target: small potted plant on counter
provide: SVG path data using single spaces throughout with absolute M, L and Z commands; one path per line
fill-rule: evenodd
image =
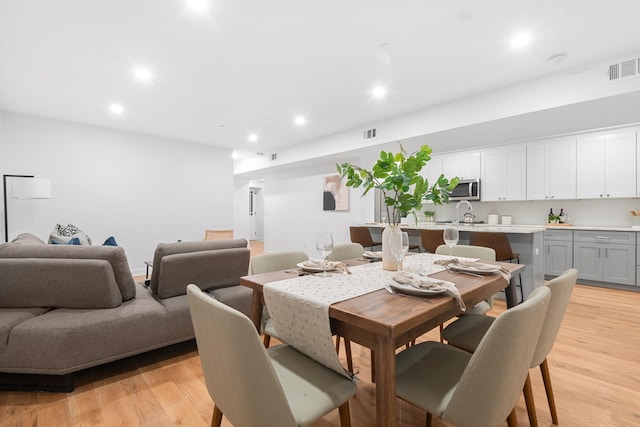
M 341 177 L 347 179 L 346 186 L 355 188 L 364 187 L 363 196 L 367 194 L 371 189 L 379 189 L 382 193 L 383 199 L 386 206 L 389 223 L 383 232 L 382 240 L 383 244 L 383 268 L 389 270 L 397 270 L 397 264 L 385 242 L 388 242 L 390 233 L 401 233 L 400 226 L 401 214 L 421 209 L 424 201 L 432 201 L 436 206 L 448 201 L 450 193 L 460 180 L 456 177 L 448 179 L 442 174 L 432 185 L 419 173 L 431 158 L 432 149 L 427 145 L 422 145 L 418 151 L 408 154 L 399 142 L 400 151 L 396 153 L 381 151 L 380 157 L 370 170 L 348 163 L 336 165 Z
M 430 224 L 436 223 L 435 222 L 435 211 L 430 211 L 428 210 L 423 212 L 425 217 L 425 221 Z

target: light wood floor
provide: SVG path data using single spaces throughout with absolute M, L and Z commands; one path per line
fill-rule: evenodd
M 205 386 L 195 345 L 192 341 L 79 372 L 76 376 L 76 391 L 68 394 L 50 393 L 0 392 L 0 425 L 5 426 L 204 426 L 210 425 L 213 405 Z M 555 346 L 548 358 L 561 426 L 640 426 L 640 293 L 581 286 L 576 286 Z M 375 388 L 367 381 L 370 377 L 369 350 L 353 344 L 354 362 L 360 372 L 357 396 L 351 403 L 352 426 L 357 427 L 374 426 Z M 543 387 L 538 370 L 531 370 L 540 426 L 551 426 Z M 424 426 L 424 413 L 399 400 L 399 426 Z M 340 425 L 335 411 L 313 425 L 319 427 Z M 529 425 L 522 397 L 517 407 L 519 425 Z M 505 309 L 504 304 L 498 300 L 492 314 L 497 315 Z M 437 331 L 432 331 L 423 339 L 437 339 Z M 448 425 L 435 420 L 434 426 Z M 225 418 L 222 425 L 231 426 Z

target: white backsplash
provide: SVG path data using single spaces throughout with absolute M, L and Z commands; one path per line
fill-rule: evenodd
M 565 200 L 543 201 L 499 202 L 471 202 L 476 220 L 488 222 L 488 214 L 511 215 L 513 225 L 541 225 L 545 223 L 550 208 L 553 208 L 554 214 L 558 215 L 562 209 L 574 225 L 593 226 L 630 227 L 630 209 L 640 210 L 640 199 L 608 199 L 606 200 Z M 434 210 L 436 214 L 436 221 L 452 220 L 456 214 L 456 202 L 451 202 L 444 206 L 424 205 L 423 210 Z M 460 220 L 467 211 L 465 205 L 460 205 Z

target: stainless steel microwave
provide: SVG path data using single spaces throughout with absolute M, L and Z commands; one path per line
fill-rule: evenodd
M 453 201 L 464 200 L 480 200 L 480 179 L 465 179 L 460 181 L 456 187 L 452 191 L 450 195 L 449 200 Z

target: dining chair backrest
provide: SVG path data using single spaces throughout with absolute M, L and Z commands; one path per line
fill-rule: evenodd
M 351 242 L 361 244 L 364 248 L 376 246 L 381 244 L 381 242 L 377 242 L 373 240 L 369 227 L 363 226 L 350 226 L 350 238 Z
M 548 310 L 545 319 L 537 346 L 530 367 L 537 367 L 544 361 L 551 350 L 554 344 L 573 290 L 577 281 L 578 271 L 575 269 L 568 269 L 559 276 L 547 282 L 544 286 L 550 289 L 551 293 L 551 297 Z
M 463 372 L 442 417 L 456 425 L 499 425 L 506 419 L 519 399 L 538 340 L 549 303 L 551 291 L 545 287 L 539 287 L 533 291 L 525 302 L 506 311 L 498 316 L 482 339 Z
M 333 261 L 341 261 L 349 259 L 357 258 L 361 258 L 364 252 L 363 246 L 359 243 L 344 243 L 342 244 L 336 244 L 327 259 Z
M 436 253 L 437 247 L 444 244 L 443 230 L 437 229 L 420 229 L 421 239 L 421 245 L 427 252 L 432 253 Z
M 498 232 L 482 232 L 474 231 L 469 233 L 470 245 L 489 247 L 493 248 L 496 253 L 496 261 L 505 261 L 515 259 L 520 255 L 513 252 L 506 233 Z
M 272 425 L 292 427 L 297 425 L 295 419 L 268 355 L 253 324 L 248 317 L 205 294 L 196 285 L 188 285 L 187 290 L 190 310 L 206 385 L 208 391 L 217 408 L 236 426 L 258 426 L 265 425 L 266 419 Z
M 476 258 L 482 261 L 489 261 L 493 262 L 496 261 L 496 253 L 494 249 L 480 246 L 462 245 L 457 245 L 453 247 L 453 256 L 457 256 L 471 258 Z M 434 253 L 441 255 L 450 255 L 450 248 L 445 245 L 439 245 Z
M 296 267 L 296 264 L 303 262 L 309 259 L 308 255 L 304 252 L 298 251 L 283 251 L 279 252 L 274 252 L 266 253 L 252 257 L 250 262 L 251 272 L 253 274 L 258 274 L 294 268 Z
M 205 235 L 203 240 L 232 240 L 233 238 L 233 230 L 212 230 L 209 229 L 205 230 Z

